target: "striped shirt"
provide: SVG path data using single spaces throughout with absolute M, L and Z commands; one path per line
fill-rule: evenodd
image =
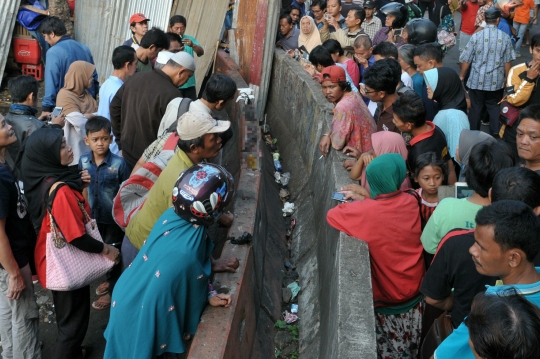
M 473 35 L 461 55 L 458 61 L 472 64 L 470 76 L 467 82 L 467 86 L 471 89 L 487 91 L 495 91 L 504 88 L 505 76 L 504 67 L 505 63 L 510 62 L 515 59 L 514 51 L 510 37 L 495 26 L 490 24 L 483 30 L 478 32 Z
M 420 208 L 421 217 L 423 222 L 427 223 L 429 219 L 435 210 L 438 204 L 438 202 L 427 202 L 422 196 L 422 188 L 420 188 L 416 190 L 416 191 L 420 197 L 421 201 Z

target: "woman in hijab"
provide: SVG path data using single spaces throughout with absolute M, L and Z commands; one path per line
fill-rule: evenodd
M 211 255 L 213 244 L 206 232 L 206 226 L 213 224 L 232 197 L 234 184 L 231 175 L 221 167 L 213 164 L 198 164 L 182 172 L 172 191 L 173 207 L 169 209 L 159 218 L 137 256 L 129 267 L 125 270 L 117 283 L 113 293 L 109 324 L 104 334 L 107 342 L 104 358 L 141 358 L 172 357 L 185 351 L 184 341 L 189 340 L 196 331 L 203 311 L 207 304 L 228 307 L 231 302 L 230 295 L 216 294 L 209 286 L 209 278 L 211 274 Z M 189 195 L 183 194 L 189 187 L 191 191 Z
M 468 164 L 471 151 L 474 146 L 479 143 L 486 141 L 489 143 L 495 143 L 496 139 L 492 136 L 488 134 L 481 131 L 475 130 L 463 130 L 459 137 L 459 144 L 456 150 L 455 157 L 454 157 L 461 167 L 461 170 L 459 180 L 461 182 L 465 182 L 465 170 Z
M 371 188 L 370 198 L 339 205 L 330 210 L 327 215 L 327 221 L 333 227 L 349 235 L 362 240 L 368 244 L 370 256 L 378 356 L 384 358 L 406 357 L 415 358 L 420 344 L 423 303 L 419 289 L 425 270 L 423 259 L 423 247 L 420 240 L 421 232 L 421 224 L 418 201 L 415 196 L 398 190 L 406 175 L 406 162 L 400 154 L 385 154 L 373 159 L 366 170 L 366 176 Z
M 62 108 L 62 114 L 65 115 L 64 135 L 68 144 L 72 147 L 73 153 L 73 161 L 70 165 L 77 165 L 80 157 L 84 153 L 91 151 L 84 141 L 84 137 L 86 137 L 85 126 L 87 119 L 93 117 L 93 113 L 97 111 L 97 103 L 86 89 L 92 87 L 95 66 L 85 61 L 75 61 L 70 66 L 68 71 L 65 76 L 65 82 L 64 86 L 59 92 L 57 98 L 57 106 Z
M 45 127 L 34 132 L 27 140 L 22 157 L 21 170 L 28 206 L 38 237 L 34 255 L 38 278 L 43 288 L 47 288 L 46 275 L 47 262 L 46 251 L 47 234 L 50 230 L 50 218 L 46 215 L 48 204 L 57 227 L 67 242 L 81 250 L 92 253 L 101 253 L 111 260 L 116 260 L 119 253 L 118 249 L 98 241 L 86 233 L 84 218 L 80 205 L 89 213 L 92 213 L 82 194 L 83 184 L 90 181 L 87 170 L 80 173 L 71 171 L 68 167 L 73 157 L 71 147 L 67 145 L 62 130 L 57 128 Z M 53 354 L 53 358 L 83 358 L 88 356 L 90 348 L 81 346 L 88 328 L 90 307 L 90 286 L 70 291 L 52 291 L 58 330 L 58 335 Z
M 303 16 L 300 21 L 300 27 L 301 31 L 299 35 L 298 42 L 298 47 L 304 46 L 308 52 L 311 52 L 313 48 L 317 46 L 322 44 L 319 31 L 312 17 L 308 16 Z
M 373 149 L 372 150 L 362 154 L 351 170 L 350 174 L 350 178 L 354 180 L 359 180 L 362 187 L 369 193 L 370 189 L 369 183 L 366 177 L 366 168 L 373 159 L 374 158 L 389 153 L 396 153 L 401 155 L 404 160 L 407 160 L 408 152 L 405 141 L 401 135 L 394 132 L 386 131 L 381 131 L 372 134 L 371 137 Z M 400 189 L 405 190 L 411 188 L 411 184 L 408 175 L 401 184 Z M 349 185 L 343 189 L 354 191 L 360 194 L 364 194 L 366 192 L 359 190 L 358 185 Z
M 65 76 L 64 86 L 58 93 L 56 102 L 58 107 L 62 107 L 62 113 L 66 116 L 73 112 L 77 112 L 82 114 L 88 118 L 93 117 L 92 113 L 97 112 L 97 103 L 87 89 L 91 87 L 93 83 L 93 74 L 95 70 L 95 66 L 85 61 L 75 61 L 70 66 Z
M 469 130 L 470 126 L 466 111 L 466 105 L 465 92 L 461 81 L 458 75 L 453 69 L 445 67 L 429 69 L 428 71 L 423 72 L 427 87 L 428 97 L 434 100 L 438 103 L 440 109 L 432 122 L 441 129 L 446 137 L 450 156 L 454 158 L 459 140 L 459 137 L 463 129 Z M 441 85 L 437 86 L 440 78 Z

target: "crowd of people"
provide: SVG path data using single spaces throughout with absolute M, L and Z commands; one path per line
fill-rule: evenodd
M 204 49 L 195 38 L 186 34 L 186 18 L 177 14 L 169 20 L 170 32 L 148 27 L 149 20 L 143 13 L 135 13 L 129 20 L 132 36 L 113 50 L 112 58 L 113 72 L 100 86 L 91 50 L 67 35 L 64 23 L 57 17 L 46 17 L 38 30 L 50 46 L 46 54 L 44 94 L 41 116 L 37 117 L 39 83 L 31 75 L 12 78 L 7 85 L 13 101 L 6 116 L 0 115 L 0 334 L 3 358 L 41 358 L 38 308 L 34 294 L 34 283 L 51 290 L 58 332 L 53 358 L 88 358 L 93 346 L 83 343 L 88 328 L 91 309 L 111 311 L 106 333 L 105 358 L 168 358 L 184 352 L 186 344 L 194 335 L 205 305 L 230 307 L 231 296 L 215 292 L 209 280 L 213 272 L 235 271 L 240 265 L 236 258 L 213 259 L 212 254 L 214 237 L 208 236 L 207 227 L 216 225 L 230 226 L 234 218 L 230 212 L 223 212 L 234 196 L 234 179 L 220 164 L 220 150 L 233 135 L 229 121 L 216 120 L 212 111 L 224 109 L 237 93 L 236 81 L 226 75 L 216 74 L 209 77 L 199 99 L 194 74 L 196 67 L 194 56 L 203 56 Z M 91 301 L 90 283 L 106 273 L 106 280 L 96 288 L 96 301 Z
M 540 285 L 539 255 L 540 245 L 538 192 L 540 184 L 540 105 L 537 86 L 540 73 L 540 34 L 526 34 L 532 23 L 536 23 L 538 8 L 532 1 L 504 2 L 461 0 L 457 3 L 433 1 L 406 2 L 325 0 L 311 0 L 311 12 L 298 0 L 281 13 L 276 44 L 301 65 L 320 86 L 327 101 L 334 105 L 332 122 L 323 132 L 318 148 L 323 157 L 337 150 L 347 157 L 343 165 L 355 183 L 341 189 L 346 202 L 328 210 L 327 221 L 330 226 L 366 242 L 369 247 L 378 358 L 531 358 L 540 356 L 540 342 L 535 333 L 540 324 L 538 289 Z M 444 55 L 459 40 L 459 73 L 443 63 Z M 443 199 L 438 189 L 443 185 L 456 185 L 455 196 Z M 514 61 L 525 47 L 529 47 L 533 60 L 525 62 Z M 458 36 L 453 19 L 454 11 L 461 11 L 461 27 Z

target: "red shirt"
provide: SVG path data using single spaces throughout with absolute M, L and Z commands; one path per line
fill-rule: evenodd
M 469 1 L 466 3 L 467 7 L 465 10 L 461 10 L 462 14 L 462 18 L 461 31 L 469 35 L 473 35 L 476 30 L 475 24 L 476 18 L 477 13 L 479 8 L 479 2 L 473 3 Z
M 68 243 L 82 236 L 86 233 L 84 222 L 84 216 L 79 207 L 78 202 L 83 202 L 88 213 L 92 213 L 89 207 L 81 193 L 71 189 L 67 185 L 63 185 L 57 192 L 52 205 L 52 215 L 61 233 Z M 50 231 L 50 221 L 47 213 L 43 219 L 41 228 L 39 232 L 34 255 L 38 279 L 42 287 L 46 289 L 46 245 L 47 235 Z
M 377 196 L 376 199 L 367 199 L 339 205 L 330 210 L 327 215 L 327 221 L 333 227 L 351 236 L 365 241 L 369 247 L 374 306 L 377 307 L 398 305 L 411 300 L 419 295 L 419 290 L 425 271 L 425 267 L 423 259 L 423 247 L 420 240 L 421 232 L 421 224 L 417 198 L 400 190 L 391 194 Z

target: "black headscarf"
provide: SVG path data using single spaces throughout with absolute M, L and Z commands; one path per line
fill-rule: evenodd
M 448 67 L 437 67 L 438 77 L 438 83 L 433 94 L 433 99 L 436 100 L 439 105 L 439 110 L 456 109 L 467 113 L 467 108 L 466 97 L 464 87 L 457 73 L 452 69 Z
M 34 132 L 28 137 L 23 150 L 21 162 L 21 174 L 24 185 L 24 190 L 28 203 L 29 211 L 35 228 L 40 228 L 46 209 L 46 201 L 48 197 L 50 187 L 56 182 L 64 182 L 71 188 L 78 191 L 82 191 L 82 181 L 78 173 L 61 164 L 60 154 L 61 146 L 64 134 L 62 129 L 47 127 L 43 127 Z

